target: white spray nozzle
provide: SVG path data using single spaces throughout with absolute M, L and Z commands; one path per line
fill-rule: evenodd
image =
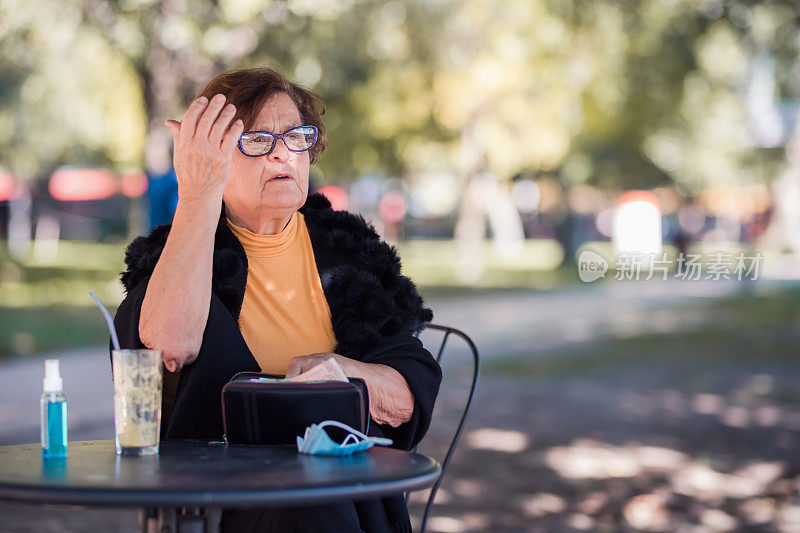
M 45 362 L 45 376 L 43 382 L 43 388 L 45 392 L 61 392 L 63 389 L 63 381 L 60 375 L 59 366 L 59 359 L 47 359 Z

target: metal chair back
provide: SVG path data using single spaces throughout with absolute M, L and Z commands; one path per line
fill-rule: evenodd
M 421 524 L 420 533 L 424 532 L 436 494 L 460 438 L 464 424 L 474 399 L 480 368 L 480 362 L 478 350 L 469 336 L 460 330 L 447 326 L 428 323 L 423 330 L 435 330 L 443 332 L 441 341 L 435 353 L 436 362 L 441 362 L 450 335 L 454 335 L 463 339 L 469 348 L 473 361 L 473 372 L 471 384 L 467 398 L 454 434 L 441 465 L 441 474 L 431 490 L 428 499 Z M 409 493 L 406 493 L 406 502 L 408 502 Z M 414 449 L 415 453 L 419 446 Z

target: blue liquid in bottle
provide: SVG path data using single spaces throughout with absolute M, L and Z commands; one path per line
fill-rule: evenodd
M 65 458 L 67 454 L 68 437 L 67 432 L 67 404 L 62 389 L 62 381 L 59 374 L 57 360 L 46 360 L 46 375 L 44 383 L 44 391 L 41 398 L 40 411 L 41 442 L 43 458 L 47 459 L 56 458 Z
M 44 458 L 64 458 L 67 454 L 67 445 L 68 441 L 67 430 L 67 404 L 62 393 L 46 393 L 43 395 L 41 408 L 43 420 L 42 427 L 42 452 Z

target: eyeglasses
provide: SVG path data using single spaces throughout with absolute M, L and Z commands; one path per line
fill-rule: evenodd
M 238 146 L 241 152 L 245 155 L 251 157 L 257 157 L 267 155 L 275 148 L 278 139 L 283 139 L 286 146 L 290 151 L 297 152 L 307 151 L 313 147 L 317 141 L 318 131 L 317 127 L 310 125 L 303 125 L 291 129 L 281 134 L 259 131 L 252 131 L 243 133 L 239 139 Z

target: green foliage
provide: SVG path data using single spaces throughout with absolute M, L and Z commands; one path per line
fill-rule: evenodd
M 111 47 L 101 28 L 83 23 L 78 3 L 35 0 L 1 3 L 0 20 L 4 21 L 0 51 L 0 94 L 3 98 L 0 114 L 0 164 L 26 178 L 44 177 L 55 167 L 66 164 L 77 165 L 109 164 L 122 169 L 140 164 L 145 132 L 140 82 L 127 56 Z
M 0 11 L 0 164 L 27 178 L 45 176 L 60 163 L 163 168 L 169 138 L 162 120 L 180 117 L 188 101 L 210 77 L 231 67 L 271 64 L 323 94 L 328 104 L 326 120 L 332 142 L 319 167 L 324 182 L 348 181 L 363 173 L 401 174 L 407 171 L 443 169 L 464 176 L 484 169 L 506 179 L 523 170 L 560 171 L 567 184 L 587 182 L 609 187 L 647 187 L 673 181 L 694 192 L 709 185 L 769 181 L 782 153 L 761 150 L 748 143 L 748 116 L 742 96 L 755 57 L 763 53 L 775 59 L 778 99 L 795 98 L 800 90 L 795 64 L 798 54 L 798 9 L 794 1 L 592 0 L 476 0 L 426 2 L 421 0 L 237 0 L 81 0 L 3 0 Z
M 12 328 L 0 327 L 0 358 L 15 355 L 22 355 L 81 347 L 102 345 L 108 341 L 108 331 L 96 308 L 64 305 L 41 308 L 29 308 L 15 309 L 0 307 L 0 323 L 7 324 L 12 322 L 16 325 Z

